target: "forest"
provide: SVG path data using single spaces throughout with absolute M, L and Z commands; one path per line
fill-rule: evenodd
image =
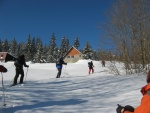
M 42 60 L 46 61 L 47 63 L 52 62 L 52 63 L 57 61 L 56 60 L 60 57 L 63 57 L 69 49 L 73 46 L 77 49 L 80 47 L 80 43 L 78 37 L 76 37 L 73 44 L 72 45 L 69 43 L 69 39 L 65 37 L 62 38 L 61 43 L 59 46 L 56 43 L 56 38 L 54 34 L 53 32 L 50 38 L 50 41 L 48 45 L 43 45 L 41 38 L 37 37 L 38 38 L 31 37 L 31 35 L 28 35 L 26 43 L 18 43 L 15 38 L 11 41 L 9 42 L 7 39 L 7 38 L 4 40 L 0 40 L 0 52 L 7 52 L 17 58 L 20 55 L 24 54 L 26 58 L 26 61 L 31 61 L 37 63 L 38 63 Z M 87 42 L 84 48 L 79 50 L 80 51 L 84 54 L 84 58 L 87 59 L 98 60 L 97 52 L 92 50 L 92 48 L 89 42 Z

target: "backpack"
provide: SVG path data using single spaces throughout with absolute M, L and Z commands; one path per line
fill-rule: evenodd
M 21 65 L 19 59 L 16 59 L 14 62 L 15 67 L 21 67 Z
M 88 67 L 92 66 L 91 65 L 91 62 L 88 62 Z

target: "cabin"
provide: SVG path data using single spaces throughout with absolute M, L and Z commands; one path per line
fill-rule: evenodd
M 3 62 L 14 61 L 16 58 L 7 52 L 0 52 L 0 62 Z
M 69 62 L 70 63 L 74 63 L 81 59 L 83 59 L 83 54 L 73 46 L 68 50 L 68 51 L 64 57 L 64 61 L 68 63 Z

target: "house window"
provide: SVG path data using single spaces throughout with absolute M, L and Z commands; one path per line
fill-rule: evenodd
M 3 56 L 2 54 L 0 58 L 1 58 L 2 60 Z
M 74 56 L 71 56 L 71 58 L 74 58 Z
M 67 58 L 70 58 L 70 56 L 67 56 Z

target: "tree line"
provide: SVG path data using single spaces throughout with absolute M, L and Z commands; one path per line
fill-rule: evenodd
M 12 55 L 16 57 L 17 57 L 22 54 L 24 54 L 26 58 L 27 61 L 32 61 L 38 63 L 42 61 L 51 62 L 56 62 L 56 60 L 60 57 L 64 56 L 66 53 L 71 47 L 72 46 L 76 47 L 78 50 L 80 46 L 80 43 L 78 37 L 75 38 L 73 45 L 70 45 L 69 40 L 68 38 L 64 37 L 62 37 L 61 43 L 59 48 L 56 43 L 56 38 L 53 32 L 50 38 L 50 41 L 48 45 L 43 45 L 42 40 L 41 41 L 40 37 L 35 38 L 30 35 L 28 35 L 27 40 L 25 43 L 18 43 L 15 38 L 11 41 L 9 42 L 7 39 L 3 40 L 0 39 L 0 52 L 8 52 Z M 86 59 L 90 59 L 97 60 L 98 58 L 97 52 L 92 50 L 92 48 L 89 42 L 87 42 L 84 48 L 79 50 L 80 51 L 84 54 L 84 58 Z

